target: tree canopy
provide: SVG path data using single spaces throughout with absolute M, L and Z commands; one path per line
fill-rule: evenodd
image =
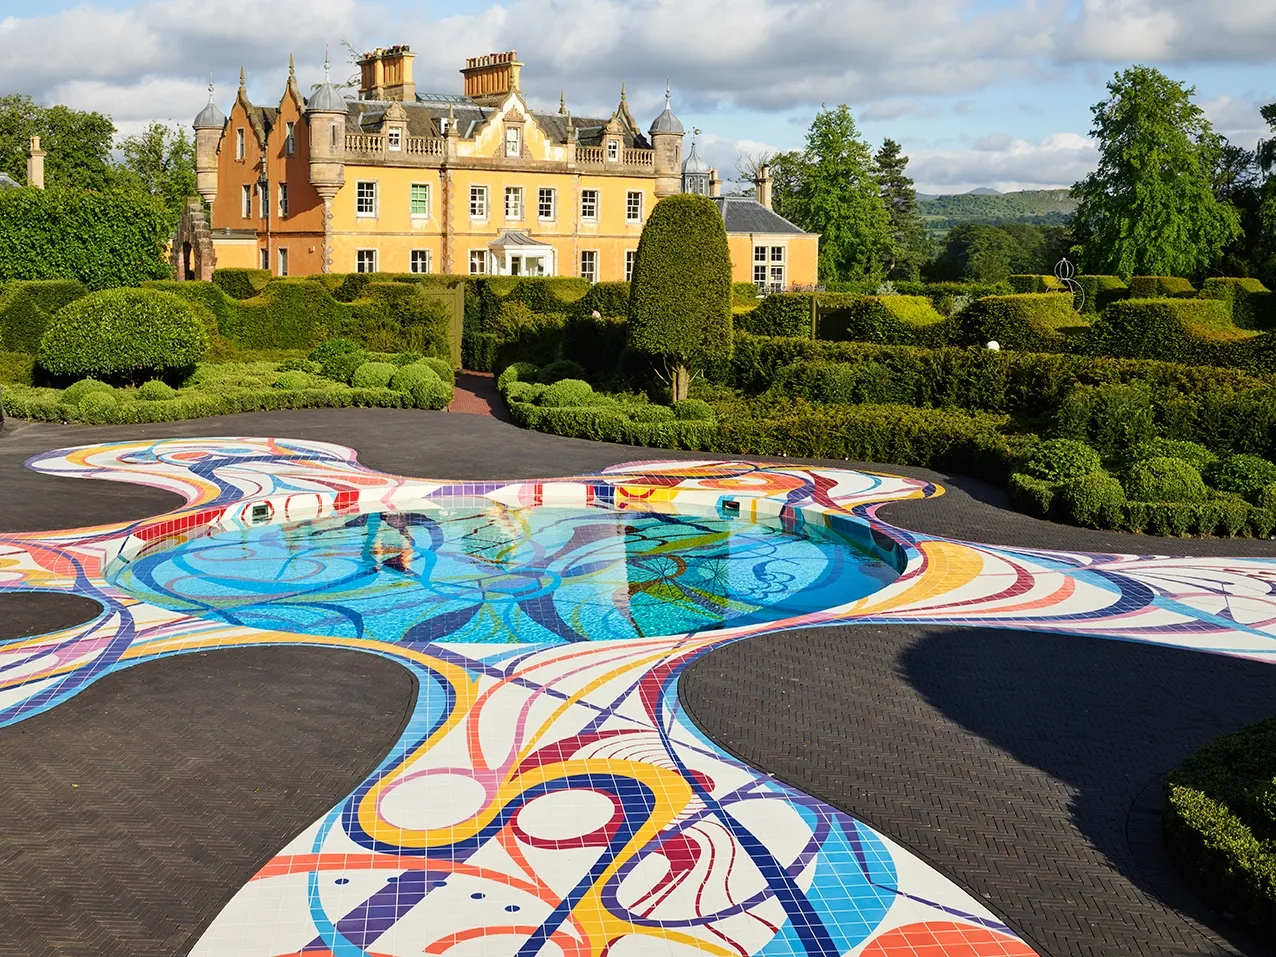
M 115 171 L 115 180 L 120 187 L 139 191 L 159 199 L 166 210 L 175 229 L 187 197 L 196 195 L 196 181 L 194 167 L 194 146 L 185 129 L 153 121 L 140 133 L 123 139 L 120 143 L 121 161 Z
M 1074 223 L 1083 269 L 1091 273 L 1192 276 L 1202 273 L 1219 259 L 1224 249 L 1241 234 L 1237 209 L 1216 197 L 1214 176 L 1224 146 L 1193 99 L 1196 89 L 1175 82 L 1154 68 L 1139 65 L 1119 73 L 1107 86 L 1110 96 L 1094 106 L 1092 134 L 1099 143 L 1099 168 L 1073 187 L 1079 203 Z
M 31 136 L 40 135 L 42 148 L 46 150 L 45 177 L 47 186 L 102 190 L 111 184 L 111 152 L 116 131 L 111 118 L 100 113 L 75 110 L 61 105 L 44 106 L 21 94 L 0 95 L 0 169 L 22 184 L 26 181 L 27 152 Z
M 732 340 L 731 294 L 732 286 L 731 262 L 723 218 L 714 202 L 703 196 L 681 194 L 662 198 L 653 208 L 641 234 L 630 285 L 629 316 L 629 345 L 665 365 L 675 401 L 686 398 L 691 374 L 713 360 L 730 356 Z
M 902 151 L 899 143 L 888 137 L 873 158 L 882 200 L 886 207 L 891 227 L 891 243 L 886 273 L 889 278 L 913 281 L 917 279 L 922 264 L 929 258 L 931 245 L 919 214 L 913 180 L 904 173 L 909 159 Z

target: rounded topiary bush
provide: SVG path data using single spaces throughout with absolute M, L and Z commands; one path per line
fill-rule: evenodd
M 307 358 L 311 361 L 321 364 L 333 357 L 341 354 L 363 352 L 363 347 L 360 343 L 344 338 L 329 339 L 312 349 Z
M 90 423 L 99 423 L 109 421 L 118 406 L 118 400 L 114 391 L 94 391 L 85 395 L 78 405 L 81 417 Z
M 348 384 L 352 382 L 355 372 L 368 361 L 367 353 L 361 349 L 357 351 L 339 353 L 330 356 L 321 362 L 320 374 L 334 381 Z
M 578 379 L 563 379 L 548 386 L 540 398 L 540 405 L 548 407 L 572 407 L 585 406 L 591 404 L 593 399 L 593 390 L 589 383 Z
M 660 405 L 636 405 L 629 409 L 631 421 L 638 423 L 655 423 L 675 421 L 676 416 L 672 408 Z
M 532 403 L 536 402 L 547 387 L 542 385 L 528 382 L 515 381 L 506 386 L 505 395 L 510 402 L 521 402 Z
M 441 380 L 446 383 L 455 384 L 455 371 L 450 362 L 438 358 L 430 357 L 419 359 L 419 364 L 425 365 L 434 370 Z
M 436 410 L 444 409 L 453 399 L 453 387 L 441 379 L 433 368 L 423 363 L 417 363 L 400 368 L 390 380 L 389 387 L 404 394 L 413 407 Z
M 682 421 L 703 421 L 712 422 L 716 418 L 713 408 L 705 401 L 698 399 L 686 399 L 674 403 L 673 408 L 676 418 Z
M 389 362 L 365 362 L 357 367 L 352 377 L 351 384 L 358 388 L 382 388 L 387 387 L 399 368 Z
M 534 364 L 526 362 L 515 362 L 503 370 L 497 378 L 497 388 L 502 391 L 506 389 L 509 384 L 516 381 L 535 382 L 538 377 L 539 367 Z
M 176 390 L 161 380 L 153 379 L 142 384 L 137 390 L 136 398 L 145 401 L 160 401 L 175 398 Z
M 1215 463 L 1207 469 L 1206 475 L 1213 486 L 1221 491 L 1238 494 L 1251 501 L 1255 499 L 1263 488 L 1276 482 L 1276 465 L 1260 456 L 1249 454 L 1233 454 Z
M 311 374 L 298 370 L 291 370 L 279 374 L 272 384 L 273 388 L 290 391 L 300 390 L 310 387 L 314 381 Z
M 1030 477 L 1056 483 L 1068 481 L 1100 470 L 1102 465 L 1099 453 L 1082 441 L 1071 439 L 1051 439 L 1039 443 L 1032 449 L 1024 460 L 1021 471 Z
M 549 363 L 540 369 L 537 374 L 537 380 L 544 384 L 551 384 L 564 379 L 583 379 L 585 375 L 585 369 L 577 362 L 565 359 L 560 359 Z
M 1135 464 L 1130 470 L 1125 486 L 1127 494 L 1132 500 L 1147 502 L 1199 502 L 1208 498 L 1209 493 L 1199 471 L 1186 461 L 1179 459 L 1162 457 L 1149 459 Z
M 90 377 L 79 380 L 66 388 L 61 395 L 61 401 L 68 405 L 79 405 L 85 397 L 94 392 L 105 393 L 114 393 L 113 387 L 106 383 Z
M 1155 458 L 1176 458 L 1187 462 L 1201 472 L 1217 460 L 1217 456 L 1204 446 L 1195 442 L 1157 438 L 1135 444 L 1128 452 L 1126 459 L 1129 465 Z
M 120 288 L 99 291 L 70 302 L 55 314 L 41 338 L 38 360 L 41 367 L 53 376 L 93 376 L 129 381 L 154 377 L 156 373 L 192 368 L 203 356 L 208 346 L 205 327 L 189 303 L 174 294 L 151 289 Z
M 317 373 L 320 367 L 319 363 L 313 361 L 305 358 L 293 358 L 285 361 L 277 365 L 276 369 L 280 372 L 298 371 L 310 373 Z
M 1127 496 L 1120 482 L 1106 471 L 1099 470 L 1068 481 L 1059 488 L 1058 497 L 1064 517 L 1073 524 L 1096 528 L 1112 528 L 1119 523 Z

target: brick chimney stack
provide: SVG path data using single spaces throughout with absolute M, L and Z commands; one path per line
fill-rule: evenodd
M 755 196 L 758 203 L 768 209 L 772 209 L 772 181 L 768 164 L 763 164 L 758 167 L 755 183 Z

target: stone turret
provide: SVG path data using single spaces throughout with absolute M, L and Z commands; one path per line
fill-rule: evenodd
M 321 198 L 324 208 L 324 243 L 323 272 L 329 272 L 331 267 L 331 203 L 345 182 L 345 168 L 344 155 L 347 106 L 342 94 L 330 82 L 330 65 L 326 55 L 324 82 L 306 104 L 306 119 L 309 126 L 309 182 Z
M 671 109 L 671 92 L 667 83 L 665 109 L 653 122 L 649 130 L 649 137 L 654 150 L 653 165 L 656 176 L 655 192 L 658 198 L 679 193 L 682 188 L 681 174 L 683 126 Z
M 711 168 L 698 155 L 694 137 L 691 149 L 682 166 L 682 192 L 692 194 L 707 196 L 711 195 Z
M 218 190 L 218 156 L 220 143 L 227 118 L 214 103 L 214 87 L 210 73 L 209 92 L 209 101 L 194 120 L 196 189 L 205 203 L 211 205 L 215 200 Z

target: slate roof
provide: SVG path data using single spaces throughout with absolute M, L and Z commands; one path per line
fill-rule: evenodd
M 804 230 L 763 206 L 754 199 L 743 197 L 712 197 L 724 219 L 725 228 L 728 233 L 773 233 L 807 234 Z
M 19 183 L 6 173 L 0 172 L 0 190 L 19 188 L 23 185 Z

